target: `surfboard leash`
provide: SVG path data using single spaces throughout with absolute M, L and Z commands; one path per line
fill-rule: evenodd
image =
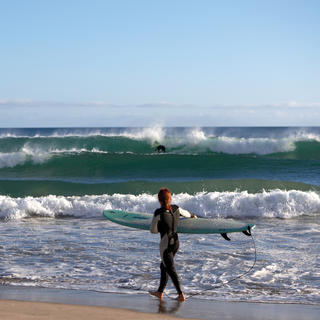
M 196 293 L 190 294 L 186 294 L 186 299 L 192 297 L 199 295 L 201 295 L 205 292 L 213 290 L 221 287 L 232 282 L 241 278 L 252 271 L 256 264 L 257 260 L 257 253 L 255 241 L 251 232 L 250 235 L 253 243 L 254 251 L 254 261 L 252 265 L 250 266 L 248 270 L 238 276 L 231 279 L 225 282 L 221 281 L 213 285 L 213 287 L 201 290 L 201 291 Z M 171 299 L 171 300 L 175 300 L 177 299 L 170 296 L 164 292 L 164 295 Z

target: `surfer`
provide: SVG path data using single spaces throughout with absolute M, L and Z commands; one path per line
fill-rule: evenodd
M 158 151 L 158 153 L 164 152 L 165 154 L 166 150 L 166 149 L 164 145 L 159 145 L 156 147 L 156 151 Z
M 160 250 L 161 262 L 160 266 L 161 274 L 160 284 L 157 291 L 149 291 L 150 294 L 156 296 L 161 300 L 163 296 L 163 292 L 166 286 L 168 279 L 168 275 L 169 275 L 178 293 L 177 301 L 185 301 L 185 297 L 181 289 L 179 278 L 176 272 L 174 264 L 174 257 L 178 250 L 179 246 L 179 241 L 177 232 L 177 228 L 180 216 L 191 218 L 197 218 L 197 216 L 186 210 L 182 209 L 175 205 L 171 205 L 171 192 L 166 188 L 161 188 L 158 194 L 158 198 L 161 208 L 155 210 L 153 219 L 150 228 L 151 233 L 156 233 L 160 232 L 161 237 L 160 246 Z

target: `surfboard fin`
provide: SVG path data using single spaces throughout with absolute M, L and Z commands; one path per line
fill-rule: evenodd
M 247 236 L 251 236 L 251 230 L 250 226 L 248 226 L 248 230 L 243 231 L 241 232 Z
M 230 241 L 232 240 L 227 236 L 227 233 L 221 233 L 221 235 L 225 240 Z

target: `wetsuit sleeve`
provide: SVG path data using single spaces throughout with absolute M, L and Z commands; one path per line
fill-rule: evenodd
M 178 209 L 177 209 L 180 215 L 184 217 L 190 218 L 194 216 L 195 215 L 186 210 L 179 207 Z
M 160 214 L 154 214 L 150 227 L 150 231 L 151 233 L 155 233 L 155 234 L 159 232 L 158 227 L 158 223 L 160 220 Z

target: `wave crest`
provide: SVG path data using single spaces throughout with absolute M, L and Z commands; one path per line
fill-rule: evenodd
M 277 190 L 272 191 L 250 194 L 246 191 L 240 192 L 203 192 L 192 195 L 186 193 L 182 193 L 174 195 L 173 200 L 176 204 L 199 215 L 214 218 L 218 217 L 223 218 L 277 218 L 288 219 L 298 217 L 304 215 L 315 215 L 320 213 L 320 198 L 319 194 L 313 191 L 306 192 L 294 190 L 287 191 Z M 74 196 L 68 197 L 51 195 L 43 197 L 36 197 L 14 198 L 6 196 L 0 196 L 0 218 L 17 220 L 30 217 L 48 217 L 52 218 L 65 216 L 87 218 L 97 218 L 101 217 L 102 211 L 106 209 L 119 209 L 127 211 L 152 213 L 158 206 L 157 196 L 143 193 L 139 195 L 123 194 L 119 194 L 95 196 Z
M 41 149 L 37 148 L 27 147 L 29 146 L 23 146 L 19 151 L 13 152 L 4 153 L 0 153 L 0 168 L 10 167 L 14 167 L 18 165 L 21 165 L 28 161 L 31 161 L 36 164 L 42 163 L 50 158 L 50 153 Z

